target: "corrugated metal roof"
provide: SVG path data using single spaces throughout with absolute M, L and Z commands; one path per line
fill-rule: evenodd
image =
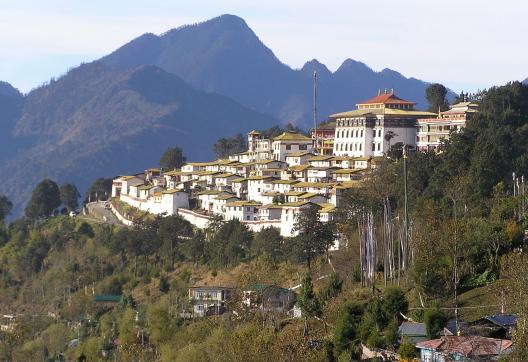
M 425 324 L 423 323 L 406 322 L 402 322 L 398 330 L 399 334 L 403 336 L 427 336 Z

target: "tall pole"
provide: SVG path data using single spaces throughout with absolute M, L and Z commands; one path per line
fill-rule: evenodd
M 316 153 L 317 151 L 318 146 L 317 133 L 317 74 L 316 70 L 314 70 L 313 75 L 313 114 L 314 130 L 315 148 Z
M 405 249 L 403 255 L 402 265 L 406 265 L 407 252 L 408 244 L 408 230 L 409 226 L 408 217 L 408 196 L 407 173 L 407 168 L 408 146 L 404 144 L 403 151 L 403 160 L 404 182 L 404 239 L 404 243 Z
M 453 260 L 454 264 L 454 291 L 455 313 L 455 324 L 456 334 L 459 335 L 458 307 L 458 292 L 457 288 L 458 284 L 458 245 L 457 232 L 458 228 L 457 217 L 457 209 L 456 200 L 453 198 L 451 198 L 453 203 L 455 227 L 454 232 L 455 245 L 454 246 L 454 256 Z

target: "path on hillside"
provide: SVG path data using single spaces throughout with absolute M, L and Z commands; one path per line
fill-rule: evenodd
M 105 207 L 105 202 L 99 201 L 97 202 L 93 202 L 86 205 L 89 214 L 85 216 L 87 217 L 102 222 L 115 225 L 123 225 L 112 212 L 111 210 Z

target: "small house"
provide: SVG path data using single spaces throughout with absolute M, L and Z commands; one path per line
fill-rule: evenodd
M 189 288 L 189 300 L 193 306 L 193 315 L 200 317 L 212 315 L 219 315 L 225 312 L 226 308 L 226 302 L 232 297 L 232 288 L 219 286 L 197 286 Z
M 496 361 L 499 357 L 507 354 L 511 351 L 512 345 L 512 341 L 508 340 L 499 339 L 476 336 L 444 336 L 437 339 L 419 342 L 415 345 L 420 351 L 420 360 L 424 362 L 449 361 Z
M 398 333 L 400 338 L 400 342 L 406 341 L 411 344 L 416 345 L 416 343 L 424 341 L 428 339 L 427 337 L 426 328 L 424 323 L 406 322 L 402 322 L 398 329 Z
M 250 308 L 265 311 L 269 311 L 286 312 L 294 306 L 296 300 L 296 296 L 295 292 L 289 289 L 283 288 L 274 285 L 254 284 L 256 285 L 251 285 L 245 288 L 243 292 L 242 304 Z

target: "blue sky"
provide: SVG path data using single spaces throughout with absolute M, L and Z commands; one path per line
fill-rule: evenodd
M 486 2 L 471 0 L 460 1 L 448 0 L 441 1 L 407 0 L 392 1 L 334 0 L 319 1 L 299 0 L 194 0 L 190 1 L 104 0 L 18 0 L 2 2 L 0 14 L 0 78 L 25 92 L 81 63 L 97 59 L 145 32 L 161 33 L 181 25 L 203 21 L 224 13 L 230 13 L 243 17 L 265 44 L 272 49 L 280 60 L 294 68 L 301 67 L 305 61 L 316 58 L 327 65 L 333 72 L 346 58 L 362 61 L 377 71 L 387 67 L 407 75 L 425 80 L 442 82 L 454 90 L 474 90 L 528 77 L 528 52 L 526 45 L 528 2 L 517 0 L 490 1 Z

